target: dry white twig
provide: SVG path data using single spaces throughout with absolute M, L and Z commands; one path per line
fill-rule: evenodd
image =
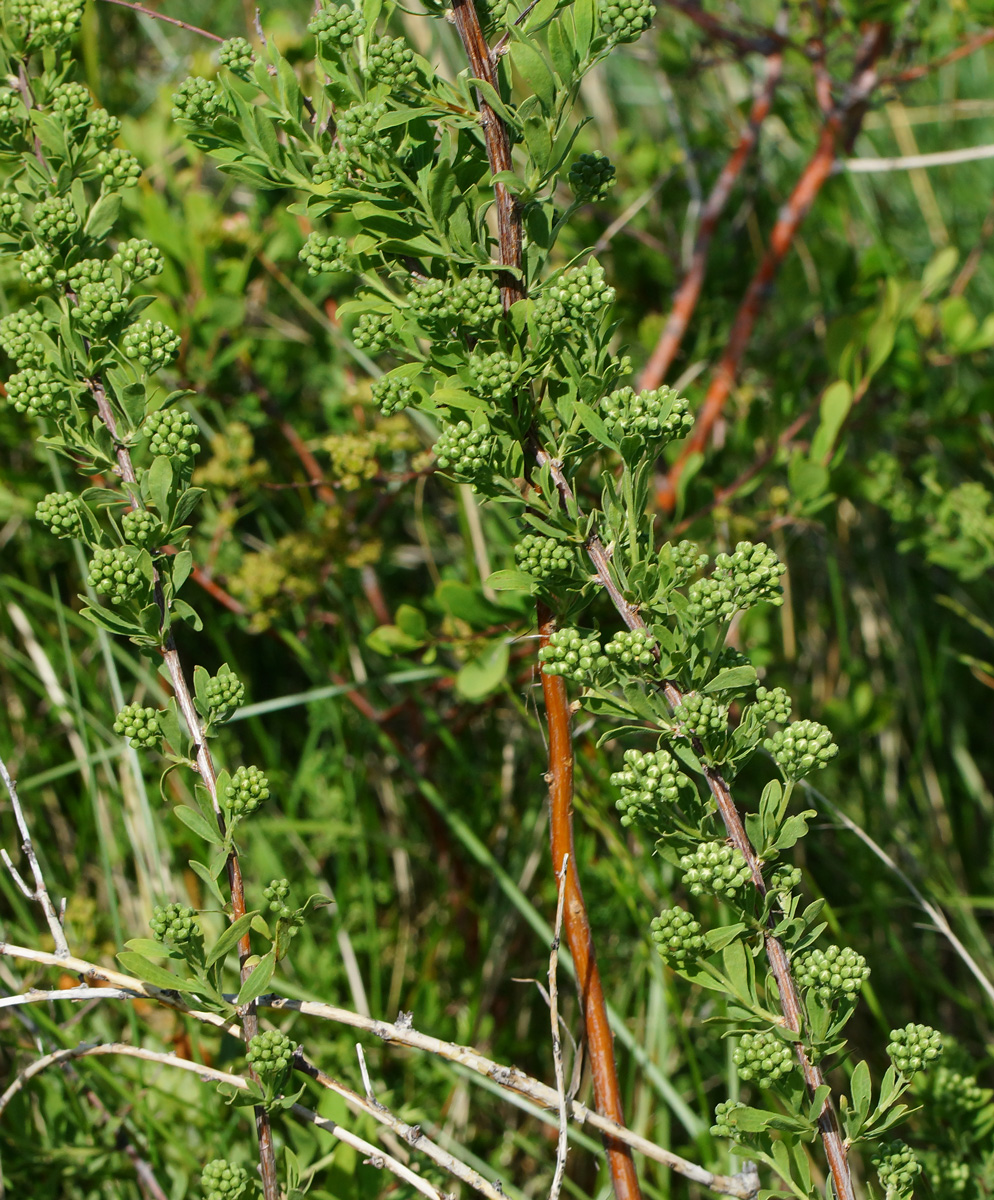
M 929 153 L 878 158 L 872 157 L 861 157 L 846 159 L 839 162 L 837 170 L 852 173 L 874 173 L 901 170 L 914 170 L 923 168 L 955 165 L 994 158 L 994 144 L 983 145 Z
M 549 984 L 549 1000 L 554 1068 L 559 1105 L 559 1133 L 555 1169 L 548 1200 L 558 1200 L 564 1179 L 568 1149 L 568 1111 L 559 1022 L 557 974 L 559 949 L 563 918 L 566 880 L 569 862 L 569 853 L 563 855 L 559 883 L 559 890 L 553 941 L 551 946 L 548 976 Z

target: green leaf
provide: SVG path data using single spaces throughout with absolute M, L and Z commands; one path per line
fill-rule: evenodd
M 198 987 L 194 981 L 179 979 L 164 968 L 151 961 L 142 954 L 132 951 L 122 951 L 115 956 L 126 972 L 160 989 L 189 993 L 197 993 Z
M 465 699 L 476 702 L 482 699 L 502 685 L 506 675 L 509 657 L 509 647 L 506 641 L 502 640 L 488 646 L 480 655 L 466 663 L 456 675 L 456 689 Z
M 865 1117 L 869 1110 L 872 1092 L 872 1086 L 868 1063 L 864 1060 L 859 1062 L 854 1070 L 850 1084 L 852 1095 L 853 1108 L 861 1117 Z
M 211 896 L 222 908 L 225 904 L 225 900 L 217 884 L 216 879 L 207 866 L 195 860 L 189 860 L 189 865 L 195 874 L 200 878 L 207 888 Z
M 212 825 L 196 810 L 186 805 L 179 805 L 173 810 L 176 817 L 197 836 L 210 844 L 219 846 L 223 844 L 223 838 L 216 825 Z
M 183 585 L 191 574 L 193 567 L 193 554 L 187 550 L 182 550 L 175 555 L 172 562 L 172 581 L 174 592 L 178 591 Z
M 513 65 L 529 88 L 540 100 L 545 111 L 551 115 L 554 107 L 557 87 L 555 78 L 551 69 L 533 42 L 513 38 L 508 55 Z
M 784 821 L 777 836 L 769 849 L 778 851 L 790 848 L 808 832 L 807 821 L 816 815 L 815 810 L 806 810 L 805 812 L 791 816 Z
M 142 626 L 119 615 L 111 609 L 106 609 L 84 605 L 81 611 L 83 616 L 106 631 L 119 636 L 144 636 L 145 632 Z M 85 601 L 87 597 L 79 597 Z
M 753 958 L 742 941 L 734 941 L 724 947 L 722 954 L 722 962 L 724 970 L 738 998 L 742 1001 L 756 1003 Z
M 236 1002 L 238 1006 L 245 1005 L 258 998 L 266 989 L 275 972 L 276 964 L 275 950 L 270 950 L 257 964 L 243 983 L 238 993 Z
M 609 435 L 606 425 L 600 416 L 589 406 L 577 399 L 574 403 L 574 410 L 582 425 L 599 444 L 620 453 L 620 447 Z
M 444 580 L 436 589 L 434 597 L 443 610 L 453 617 L 466 622 L 474 628 L 483 629 L 506 622 L 510 616 L 510 611 L 499 607 L 488 599 L 476 588 L 456 580 Z
M 536 580 L 526 572 L 514 569 L 503 569 L 491 573 L 486 581 L 488 587 L 497 591 L 506 590 L 510 591 L 517 590 L 533 593 L 538 585 Z
M 119 215 L 122 202 L 122 195 L 118 191 L 101 196 L 91 211 L 85 226 L 85 233 L 92 241 L 97 242 L 103 241 L 113 228 Z
M 736 690 L 752 686 L 757 682 L 757 675 L 754 667 L 749 665 L 724 669 L 713 679 L 700 690 L 705 693 L 715 693 L 723 691 Z
M 811 442 L 809 453 L 810 460 L 815 463 L 826 463 L 832 452 L 839 433 L 852 405 L 853 395 L 851 387 L 845 381 L 838 381 L 826 389 L 820 401 L 820 422 Z
M 168 515 L 170 508 L 170 495 L 173 482 L 173 470 L 171 461 L 167 456 L 161 455 L 155 458 L 152 464 L 142 479 L 142 491 L 146 498 L 150 500 L 163 518 Z
M 231 923 L 221 935 L 205 959 L 205 967 L 209 968 L 224 959 L 231 950 L 235 947 L 242 936 L 249 931 L 253 917 L 258 914 L 254 911 L 244 914 Z

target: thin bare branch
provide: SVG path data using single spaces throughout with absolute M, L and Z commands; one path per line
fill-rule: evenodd
M 222 43 L 225 39 L 221 36 L 174 17 L 169 16 L 148 8 L 134 0 L 103 0 L 105 2 L 130 9 L 152 19 L 159 20 L 171 24 L 219 43 Z
M 549 988 L 549 1001 L 554 1068 L 559 1104 L 559 1132 L 555 1170 L 549 1194 L 549 1200 L 558 1200 L 564 1179 L 568 1149 L 568 1110 L 559 1023 L 558 992 L 557 976 L 558 970 L 558 956 L 563 920 L 569 857 L 568 853 L 563 856 L 559 877 L 559 889 L 555 925 L 548 972 Z

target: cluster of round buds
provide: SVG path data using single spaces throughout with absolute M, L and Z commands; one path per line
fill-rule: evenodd
M 201 1185 L 204 1195 L 204 1200 L 236 1200 L 244 1194 L 249 1182 L 249 1177 L 244 1168 L 222 1159 L 215 1159 L 205 1165 L 201 1175 Z
M 390 344 L 393 327 L 391 316 L 385 313 L 369 312 L 360 315 L 352 333 L 352 339 L 355 346 L 374 355 L 382 353 Z
M 240 766 L 235 772 L 226 788 L 225 797 L 229 810 L 233 816 L 241 817 L 252 815 L 270 796 L 269 782 L 267 776 L 256 766 Z
M 53 493 L 48 494 L 36 504 L 35 516 L 57 536 L 61 538 L 79 537 L 82 532 L 82 524 L 77 499 L 71 492 Z
M 539 342 L 554 340 L 572 328 L 569 314 L 558 293 L 550 290 L 539 295 L 535 301 L 531 319 Z
M 71 404 L 71 395 L 65 384 L 50 373 L 47 369 L 27 367 L 11 376 L 6 384 L 8 402 L 18 411 L 32 417 L 49 417 L 61 415 L 69 411 Z
M 57 243 L 65 241 L 77 232 L 81 225 L 81 219 L 69 197 L 52 196 L 37 204 L 32 215 L 32 222 L 39 237 L 50 243 Z
M 473 275 L 459 282 L 452 289 L 449 302 L 451 313 L 464 327 L 475 330 L 484 330 L 502 314 L 502 306 L 498 287 L 491 276 L 483 275 Z
M 314 161 L 311 169 L 312 179 L 315 184 L 331 184 L 334 189 L 342 189 L 348 185 L 350 174 L 350 160 L 348 155 L 343 151 L 337 148 L 333 148 Z
M 702 569 L 708 563 L 708 554 L 701 552 L 699 544 L 683 538 L 679 543 L 674 544 L 670 543 L 670 557 L 675 573 L 674 583 L 679 586 L 688 581 Z
M 125 706 L 118 714 L 113 725 L 114 732 L 129 739 L 131 746 L 145 749 L 157 747 L 161 741 L 162 735 L 158 720 L 158 715 L 155 709 L 135 703 Z
M 612 304 L 615 297 L 615 290 L 605 282 L 604 269 L 598 263 L 591 261 L 583 267 L 567 271 L 550 291 L 560 300 L 568 314 L 579 317 L 598 313 Z
M 717 841 L 700 843 L 694 852 L 681 856 L 680 864 L 685 884 L 693 895 L 712 894 L 722 897 L 730 895 L 748 885 L 751 879 L 751 871 L 740 849 L 726 843 Z
M 715 1119 L 710 1131 L 714 1137 L 731 1138 L 735 1136 L 734 1112 L 738 1109 L 742 1109 L 747 1106 L 741 1101 L 726 1100 L 718 1103 L 715 1109 Z
M 527 534 L 514 546 L 514 553 L 517 566 L 537 579 L 546 580 L 559 576 L 572 573 L 576 562 L 576 554 L 574 548 L 569 543 L 553 537 L 536 534 Z
M 812 949 L 795 959 L 795 976 L 800 986 L 812 990 L 822 1001 L 829 1002 L 837 998 L 851 1000 L 858 994 L 864 981 L 869 977 L 870 971 L 864 958 L 852 948 L 829 945 L 826 950 Z
M 636 394 L 632 388 L 626 387 L 613 392 L 600 402 L 609 434 L 618 441 L 625 437 L 636 437 L 651 443 L 668 442 L 683 436 L 694 426 L 687 400 L 668 387 L 642 391 Z
M 90 113 L 89 130 L 90 138 L 97 148 L 105 148 L 110 145 L 120 132 L 121 128 L 121 121 L 103 108 L 96 108 Z
M 656 662 L 655 652 L 656 640 L 653 635 L 641 630 L 633 631 L 624 630 L 616 632 L 604 648 L 605 654 L 616 663 L 629 668 L 649 668 L 654 666 Z
M 56 272 L 56 283 L 67 283 L 72 291 L 77 293 L 83 284 L 103 282 L 112 279 L 112 269 L 110 263 L 103 260 L 88 258 L 77 262 L 65 270 Z
M 963 1195 L 970 1183 L 971 1177 L 970 1164 L 950 1155 L 933 1155 L 928 1163 L 928 1178 L 933 1195 L 942 1197 Z M 888 1191 L 888 1197 L 892 1194 Z
M 161 521 L 150 511 L 143 509 L 135 509 L 126 513 L 122 520 L 124 537 L 129 544 L 144 548 L 158 547 L 164 539 L 165 531 Z
M 704 624 L 730 617 L 737 608 L 733 598 L 734 591 L 731 585 L 725 581 L 714 576 L 697 579 L 688 589 L 688 616 Z
M 391 130 L 378 130 L 377 124 L 387 110 L 384 104 L 363 103 L 349 108 L 338 118 L 337 132 L 342 144 L 347 150 L 370 157 L 382 156 L 390 150 L 392 143 Z
M 491 475 L 495 441 L 484 428 L 472 428 L 467 421 L 460 421 L 455 424 L 445 427 L 433 448 L 439 468 L 450 473 L 455 478 L 475 485 Z
M 987 1103 L 990 1093 L 981 1087 L 974 1076 L 967 1076 L 946 1066 L 939 1066 L 930 1079 L 930 1094 L 932 1103 L 949 1112 L 967 1112 L 980 1107 Z
M 451 304 L 451 288 L 445 280 L 429 278 L 417 283 L 408 294 L 408 303 L 415 318 L 419 323 L 430 329 L 437 326 L 451 323 L 453 316 L 453 308 Z
M 298 1048 L 297 1044 L 279 1030 L 268 1030 L 249 1039 L 246 1055 L 248 1061 L 259 1076 L 269 1081 L 278 1081 L 285 1075 Z
M 348 257 L 349 249 L 347 240 L 341 237 L 311 232 L 299 253 L 300 260 L 306 264 L 310 275 L 319 275 L 325 273 L 344 272 L 349 270 Z
M 943 1046 L 941 1036 L 934 1028 L 921 1024 L 908 1023 L 905 1027 L 890 1031 L 890 1040 L 887 1046 L 887 1052 L 897 1070 L 909 1077 L 933 1063 L 942 1054 Z
M 43 351 L 39 342 L 39 335 L 50 331 L 51 325 L 40 312 L 32 308 L 21 308 L 0 319 L 0 349 L 20 367 L 40 366 L 43 359 Z
M 177 945 L 183 945 L 194 939 L 200 932 L 195 911 L 192 907 L 176 903 L 171 903 L 164 906 L 155 906 L 149 924 L 156 937 L 161 941 L 167 941 Z
M 44 288 L 50 288 L 54 281 L 53 257 L 44 247 L 36 246 L 23 251 L 19 257 L 19 265 L 22 276 L 29 285 Z
M 600 8 L 600 23 L 602 31 L 613 42 L 631 42 L 637 40 L 650 25 L 656 14 L 656 6 L 647 0 L 609 0 Z
M 616 170 L 608 157 L 594 153 L 583 153 L 570 167 L 568 177 L 570 187 L 578 201 L 603 200 L 616 181 Z
M 797 781 L 816 769 L 823 769 L 838 753 L 838 746 L 833 742 L 831 733 L 825 726 L 811 720 L 802 720 L 792 723 L 783 730 L 779 730 L 764 741 L 764 748 L 771 753 L 785 779 Z
M 94 552 L 87 578 L 89 584 L 98 594 L 107 595 L 115 605 L 138 596 L 146 586 L 146 581 L 138 569 L 136 560 L 126 547 L 117 547 L 110 549 L 97 547 Z
M 228 712 L 238 707 L 244 699 L 245 687 L 241 680 L 229 669 L 222 668 L 217 675 L 210 677 L 205 686 L 205 700 L 212 717 L 216 719 L 218 715 Z
M 409 379 L 391 375 L 384 375 L 375 381 L 371 388 L 371 396 L 384 415 L 390 415 L 411 406 L 415 402 L 416 392 Z
M 196 426 L 185 413 L 177 409 L 168 409 L 150 414 L 144 421 L 143 430 L 149 440 L 149 451 L 154 456 L 165 455 L 179 460 L 183 466 L 189 464 L 200 450 L 200 445 L 193 440 L 198 431 Z
M 136 157 L 129 152 L 118 147 L 112 147 L 104 152 L 96 162 L 95 167 L 105 190 L 129 188 L 136 185 L 142 173 L 141 167 Z
M 873 1154 L 872 1161 L 877 1170 L 878 1178 L 888 1197 L 897 1197 L 910 1192 L 922 1168 L 910 1146 L 900 1140 L 881 1145 Z
M 802 872 L 800 868 L 795 866 L 780 865 L 775 868 L 770 875 L 767 885 L 769 892 L 776 895 L 785 896 L 796 889 L 800 884 L 802 877 Z
M 348 49 L 365 28 L 362 16 L 350 4 L 336 5 L 325 5 L 312 19 L 307 26 L 308 31 L 316 37 L 321 48 L 335 50 Z
M 791 714 L 791 702 L 787 691 L 780 687 L 769 689 L 764 686 L 760 686 L 756 689 L 754 702 L 751 707 L 756 718 L 760 724 L 764 726 L 770 723 L 785 724 L 789 722 Z
M 480 393 L 494 401 L 499 401 L 509 397 L 512 391 L 515 369 L 515 363 L 507 353 L 500 349 L 492 353 L 484 355 L 475 355 L 470 359 L 469 366 L 473 379 Z
M 723 734 L 727 727 L 728 707 L 719 703 L 714 697 L 690 692 L 674 710 L 674 719 L 682 724 L 690 736 L 704 739 Z
M 23 199 L 17 191 L 5 190 L 0 193 L 0 229 L 10 232 L 16 229 L 22 224 L 23 216 Z
M 539 650 L 538 659 L 545 674 L 552 676 L 563 676 L 575 682 L 583 684 L 591 682 L 597 669 L 606 664 L 601 652 L 601 645 L 596 634 L 586 639 L 576 629 L 564 628 L 551 633 L 548 644 Z
M 647 754 L 632 748 L 624 753 L 625 769 L 611 774 L 611 783 L 620 789 L 621 795 L 615 806 L 621 814 L 621 825 L 628 826 L 637 821 L 653 823 L 663 804 L 676 802 L 679 794 L 677 765 L 671 754 L 663 748 Z
M 120 244 L 112 260 L 132 282 L 137 283 L 161 273 L 164 266 L 164 257 L 161 251 L 146 239 L 132 238 Z
M 221 66 L 244 78 L 248 77 L 254 62 L 254 54 L 250 43 L 243 37 L 236 36 L 225 40 L 219 48 L 219 62 Z
M 286 919 L 292 915 L 293 911 L 287 902 L 290 894 L 290 885 L 286 878 L 271 880 L 268 886 L 263 890 L 263 895 L 271 912 Z
M 81 23 L 84 0 L 8 0 L 7 8 L 10 16 L 18 19 L 26 25 L 29 35 L 29 45 L 56 46 L 66 41 L 76 33 Z
M 175 358 L 181 344 L 181 336 L 163 322 L 147 320 L 132 325 L 124 332 L 121 343 L 124 353 L 128 358 L 137 360 L 142 367 L 149 371 L 154 371 L 169 364 Z
M 26 114 L 20 97 L 17 92 L 9 88 L 0 88 L 0 128 L 10 130 L 14 124 L 23 119 Z
M 126 312 L 129 302 L 113 282 L 106 281 L 82 284 L 77 295 L 77 313 L 81 321 L 90 329 L 96 332 L 104 331 Z
M 755 1079 L 760 1087 L 768 1088 L 792 1070 L 795 1062 L 794 1053 L 790 1044 L 781 1040 L 773 1032 L 765 1031 L 758 1034 L 743 1034 L 733 1053 L 733 1059 L 739 1069 L 739 1075 L 744 1080 Z
M 651 921 L 650 930 L 652 939 L 660 956 L 668 962 L 678 965 L 700 957 L 705 948 L 705 940 L 702 933 L 702 926 L 688 910 L 678 906 L 664 910 Z
M 60 124 L 64 127 L 71 127 L 83 123 L 87 116 L 92 102 L 90 94 L 86 87 L 76 82 L 66 82 L 56 86 L 52 91 L 51 104 L 54 111 L 60 118 Z
M 764 543 L 754 543 L 740 540 L 732 554 L 720 554 L 716 556 L 713 578 L 730 584 L 735 591 L 738 608 L 746 608 L 764 601 L 777 605 L 784 603 L 780 578 L 787 570 L 774 551 Z
M 418 72 L 413 52 L 402 38 L 385 37 L 376 40 L 369 49 L 367 59 L 367 73 L 375 83 L 386 82 L 393 90 L 412 86 L 417 80 Z
M 181 120 L 200 125 L 208 125 L 216 118 L 223 108 L 223 99 L 215 83 L 207 78 L 191 76 L 184 80 L 172 97 L 172 116 L 174 120 Z

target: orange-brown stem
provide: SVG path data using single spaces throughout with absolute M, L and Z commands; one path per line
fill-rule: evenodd
M 595 956 L 592 934 L 576 866 L 572 817 L 574 762 L 569 704 L 564 679 L 541 672 L 548 732 L 549 752 L 550 843 L 558 885 L 564 856 L 569 855 L 565 884 L 563 927 L 575 968 L 593 1080 L 595 1107 L 597 1112 L 623 1124 L 624 1118 L 606 1004 Z M 636 1170 L 630 1150 L 620 1142 L 604 1138 L 614 1190 L 618 1200 L 638 1200 L 640 1193 Z M 547 645 L 556 623 L 550 610 L 539 602 L 537 615 L 541 646 Z

